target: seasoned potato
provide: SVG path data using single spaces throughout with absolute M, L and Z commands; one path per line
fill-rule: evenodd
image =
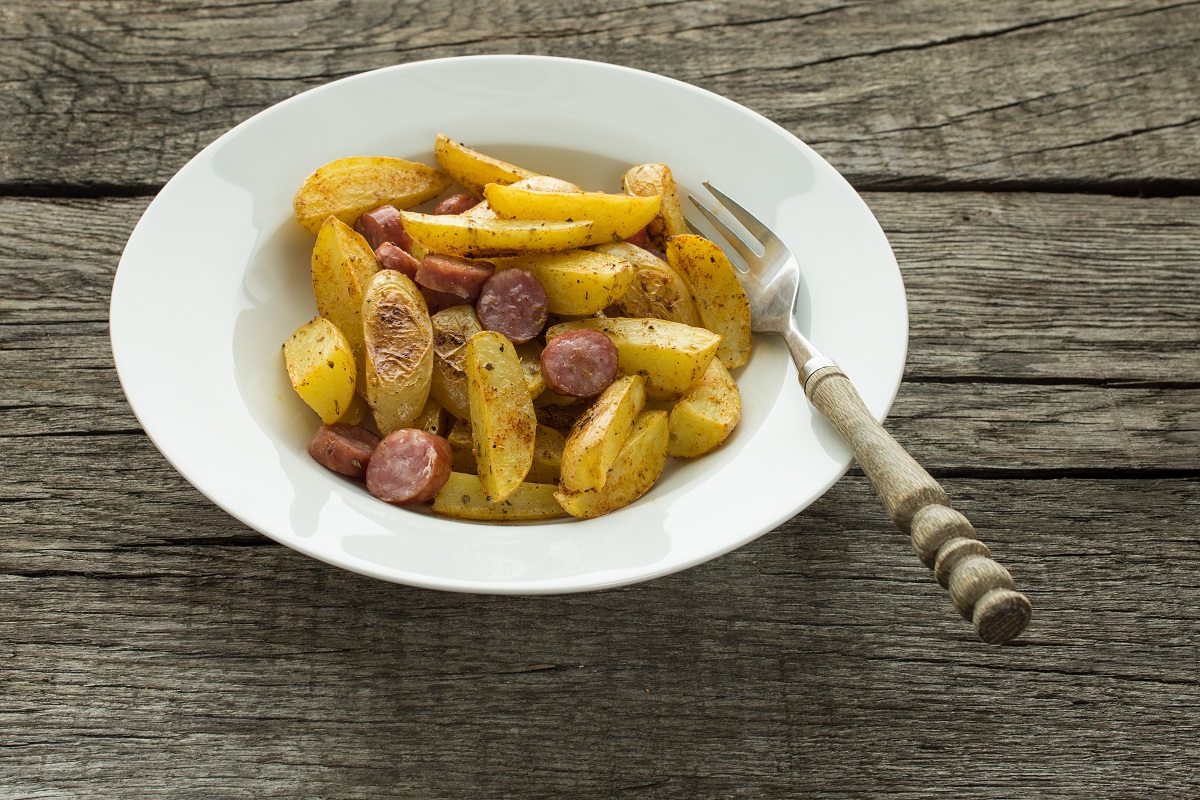
M 714 358 L 699 382 L 689 389 L 670 411 L 668 455 L 679 458 L 692 458 L 708 453 L 722 443 L 735 428 L 740 418 L 741 406 L 739 388 L 720 360 Z
M 576 316 L 590 316 L 618 300 L 626 291 L 633 279 L 634 267 L 621 256 L 577 249 L 554 253 L 542 253 L 492 259 L 498 270 L 518 268 L 532 273 L 545 288 L 549 304 L 549 312 L 553 314 Z
M 335 324 L 349 342 L 356 366 L 356 385 L 360 393 L 365 392 L 365 373 L 366 365 L 361 310 L 367 287 L 379 267 L 372 250 L 364 238 L 340 220 L 330 216 L 320 228 L 311 257 L 311 273 L 318 314 Z
M 450 426 L 447 411 L 433 399 L 429 398 L 420 412 L 408 427 L 418 429 L 444 438 L 448 436 Z
M 562 459 L 566 440 L 562 433 L 545 425 L 537 424 L 533 463 L 526 478 L 526 482 L 555 484 L 559 481 Z
M 337 421 L 348 424 L 357 425 L 361 422 L 370 410 L 369 406 L 361 393 L 356 391 L 351 400 L 348 407 Z
M 536 437 L 536 417 L 523 370 L 514 345 L 502 333 L 484 331 L 473 336 L 468 342 L 464 367 L 467 378 L 471 425 L 477 466 L 489 500 L 500 503 L 520 485 L 528 473 L 532 464 Z
M 425 406 L 429 393 L 433 368 L 433 334 L 426 304 L 416 285 L 404 274 L 394 270 L 382 270 L 373 277 L 364 299 L 362 310 L 366 360 L 366 397 L 380 432 L 385 436 L 395 430 L 410 426 Z
M 531 252 L 554 252 L 578 247 L 588 240 L 592 225 L 590 221 L 565 222 L 561 221 L 493 219 L 481 216 L 457 215 L 429 215 L 401 211 L 404 226 L 411 236 L 430 252 L 469 257 L 503 256 Z
M 503 161 L 487 156 L 450 139 L 443 134 L 438 134 L 435 140 L 434 155 L 440 166 L 456 181 L 469 190 L 478 195 L 482 195 L 484 187 L 488 183 L 509 184 L 536 174 Z
M 425 165 L 397 158 L 357 156 L 335 160 L 321 167 L 305 180 L 293 199 L 293 207 L 297 221 L 310 232 L 316 233 L 331 215 L 352 226 L 360 215 L 381 205 L 393 205 L 399 208 L 409 208 L 437 196 L 450 186 L 451 181 L 449 175 Z
M 483 330 L 473 307 L 465 304 L 448 308 L 433 314 L 431 319 L 435 357 L 430 393 L 432 397 L 443 407 L 458 419 L 468 419 L 470 412 L 465 373 L 463 367 L 467 343 L 473 335 Z
M 623 178 L 624 189 L 627 194 L 639 196 L 661 195 L 661 201 L 658 215 L 647 224 L 648 244 L 658 250 L 665 251 L 665 241 L 671 237 L 689 232 L 675 181 L 668 166 L 660 163 L 649 163 L 635 166 L 626 172 Z
M 641 375 L 634 374 L 618 378 L 601 394 L 575 424 L 565 442 L 560 469 L 560 483 L 565 491 L 574 492 L 598 489 L 604 485 L 608 470 L 616 459 L 637 415 L 643 410 L 646 401 L 645 382 Z
M 553 177 L 541 175 L 535 175 L 516 181 L 511 186 L 545 192 L 582 192 L 581 188 L 568 182 Z M 487 202 L 484 200 L 463 213 L 464 216 L 478 217 L 495 219 L 500 218 Z
M 692 234 L 674 236 L 668 241 L 666 253 L 669 264 L 687 280 L 704 326 L 723 337 L 716 356 L 730 369 L 744 365 L 749 360 L 751 349 L 751 323 L 749 301 L 738 279 L 736 270 L 719 246 L 704 237 Z
M 633 266 L 633 277 L 627 289 L 614 303 L 622 316 L 665 319 L 696 327 L 703 327 L 699 314 L 686 281 L 665 262 L 651 252 L 630 243 L 622 242 L 596 246 L 594 251 L 623 258 Z
M 545 192 L 495 184 L 485 186 L 484 196 L 493 210 L 502 218 L 532 220 L 589 220 L 594 223 L 585 245 L 591 245 L 622 240 L 641 229 L 658 213 L 660 200 L 658 196 L 644 197 L 596 192 Z
M 516 346 L 519 357 L 529 390 L 532 399 L 536 400 L 546 390 L 546 384 L 541 369 L 540 357 L 543 346 L 535 339 Z
M 531 521 L 562 516 L 564 512 L 555 497 L 556 485 L 524 482 L 517 486 L 504 501 L 496 502 L 490 501 L 481 479 L 477 476 L 454 471 L 433 502 L 433 512 L 460 519 L 491 521 Z
M 675 400 L 701 378 L 716 353 L 721 338 L 710 331 L 665 320 L 649 319 L 613 318 L 609 319 L 588 319 L 562 323 L 551 327 L 546 334 L 547 342 L 567 330 L 585 327 L 601 331 L 610 336 L 618 351 L 620 372 L 629 375 L 637 374 L 645 377 L 647 397 L 656 400 Z
M 453 471 L 462 473 L 477 474 L 477 465 L 474 453 L 473 436 L 469 419 L 458 419 L 454 424 L 447 438 L 451 448 L 453 458 L 452 467 Z
M 667 413 L 659 410 L 645 411 L 637 417 L 601 488 L 587 491 L 571 491 L 561 487 L 555 496 L 566 511 L 575 517 L 590 518 L 600 516 L 624 507 L 643 495 L 652 487 L 664 468 L 668 441 L 668 428 Z
M 355 394 L 356 368 L 350 344 L 334 324 L 326 319 L 318 317 L 295 331 L 283 345 L 284 359 L 290 382 L 297 393 L 320 417 L 323 423 L 328 424 L 338 421 L 349 408 Z

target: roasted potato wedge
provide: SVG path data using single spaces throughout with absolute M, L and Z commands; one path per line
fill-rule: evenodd
M 350 226 L 362 214 L 379 206 L 390 204 L 402 209 L 412 207 L 435 197 L 451 185 L 450 175 L 426 165 L 397 158 L 356 156 L 336 160 L 321 167 L 305 180 L 292 200 L 296 220 L 310 232 L 316 233 L 331 214 Z
M 546 383 L 541 370 L 540 356 L 543 346 L 535 339 L 516 346 L 519 357 L 530 393 L 532 399 L 536 400 L 546 389 Z
M 594 251 L 622 258 L 633 266 L 632 280 L 625 292 L 615 299 L 614 304 L 620 311 L 622 316 L 664 319 L 695 327 L 703 327 L 699 314 L 686 281 L 665 262 L 649 251 L 630 243 L 622 242 L 599 245 Z
M 534 175 L 517 181 L 511 185 L 516 187 L 546 192 L 582 192 L 581 188 L 568 182 L 553 177 L 541 175 Z M 485 199 L 462 214 L 466 216 L 498 219 L 499 217 Z
M 319 230 L 311 258 L 311 275 L 318 314 L 335 324 L 349 342 L 356 366 L 356 385 L 360 393 L 365 392 L 365 371 L 366 365 L 361 310 L 367 287 L 379 266 L 367 241 L 348 225 L 334 217 L 329 217 Z
M 561 487 L 555 496 L 565 510 L 573 516 L 585 518 L 597 517 L 627 506 L 647 492 L 652 487 L 664 468 L 669 436 L 667 413 L 660 410 L 642 412 L 636 419 L 601 488 L 587 491 L 570 491 Z
M 716 356 L 730 369 L 744 365 L 749 359 L 751 351 L 751 322 L 749 301 L 737 277 L 737 271 L 719 246 L 704 237 L 692 234 L 683 234 L 671 238 L 667 243 L 666 253 L 669 265 L 685 278 L 690 288 L 704 326 L 723 337 Z
M 435 140 L 434 156 L 441 167 L 456 181 L 475 194 L 481 195 L 485 185 L 490 183 L 508 184 L 536 175 L 533 172 L 483 154 L 451 139 L 443 134 L 438 133 Z
M 467 379 L 472 434 L 478 470 L 489 500 L 500 503 L 524 481 L 532 464 L 536 438 L 536 419 L 524 372 L 514 345 L 502 333 L 484 331 L 473 336 L 468 342 L 464 367 Z
M 648 245 L 660 251 L 664 251 L 666 240 L 673 236 L 688 233 L 689 229 L 683 211 L 676 183 L 668 166 L 660 163 L 649 163 L 636 166 L 627 171 L 623 177 L 623 186 L 626 194 L 640 196 L 661 195 L 660 209 L 656 217 L 647 224 Z
M 638 231 L 658 214 L 660 200 L 659 196 L 647 197 L 597 192 L 544 192 L 497 184 L 490 184 L 484 188 L 484 195 L 491 208 L 502 218 L 532 220 L 590 220 L 593 224 L 585 246 L 622 240 Z
M 542 253 L 492 259 L 498 270 L 518 268 L 532 273 L 545 288 L 551 314 L 578 316 L 589 316 L 605 308 L 623 296 L 633 279 L 634 266 L 620 256 L 580 249 L 574 249 L 555 253 Z
M 352 398 L 348 407 L 337 421 L 348 424 L 357 425 L 363 420 L 370 411 L 369 406 L 361 393 L 356 391 Z
M 463 367 L 466 351 L 466 345 L 472 336 L 483 330 L 473 307 L 468 305 L 460 305 L 444 309 L 432 315 L 433 342 L 435 357 L 430 393 L 437 402 L 458 419 L 469 419 L 470 412 L 465 373 Z
M 560 477 L 562 457 L 565 447 L 566 438 L 559 431 L 538 423 L 536 430 L 536 434 L 533 463 L 526 478 L 526 482 L 556 484 Z
M 477 474 L 477 465 L 474 453 L 473 437 L 469 419 L 457 419 L 454 424 L 447 438 L 451 448 L 453 458 L 452 467 L 453 471 L 462 473 Z
M 316 412 L 324 424 L 336 422 L 347 412 L 355 395 L 356 367 L 350 344 L 335 324 L 326 319 L 319 317 L 297 329 L 283 344 L 285 364 L 292 387 L 308 406 Z
M 641 375 L 634 374 L 618 378 L 602 393 L 575 424 L 565 442 L 560 467 L 560 484 L 566 492 L 577 492 L 600 488 L 604 485 L 608 471 L 616 459 L 637 416 L 643 409 L 646 401 L 645 382 Z
M 495 502 L 489 500 L 483 482 L 478 476 L 454 471 L 433 502 L 433 512 L 447 516 L 462 519 L 486 521 L 530 521 L 553 518 L 565 514 L 555 496 L 556 488 L 555 484 L 521 483 L 503 501 Z
M 480 216 L 458 215 L 430 215 L 402 211 L 403 224 L 411 236 L 430 252 L 467 257 L 500 256 L 534 252 L 552 252 L 572 249 L 583 245 L 589 237 L 592 225 L 590 221 L 567 222 L 563 221 L 495 219 Z
M 601 331 L 608 335 L 617 347 L 619 358 L 619 371 L 625 374 L 645 376 L 647 397 L 654 400 L 675 400 L 699 380 L 715 355 L 721 340 L 718 335 L 708 330 L 665 320 L 650 319 L 613 318 L 609 319 L 588 319 L 562 323 L 549 328 L 546 333 L 547 342 L 567 330 L 586 327 Z
M 678 458 L 692 458 L 708 453 L 725 441 L 735 428 L 740 418 L 741 408 L 740 393 L 737 385 L 719 358 L 714 358 L 701 378 L 672 408 L 669 415 L 669 441 L 667 455 Z
M 426 304 L 416 285 L 403 273 L 393 270 L 380 270 L 372 279 L 364 298 L 362 311 L 366 361 L 366 377 L 365 394 L 377 426 L 384 436 L 399 428 L 410 427 L 425 406 L 429 395 L 434 359 L 432 327 Z
M 445 438 L 449 435 L 450 428 L 449 416 L 445 409 L 432 398 L 429 398 L 420 412 L 408 427 L 418 429 Z

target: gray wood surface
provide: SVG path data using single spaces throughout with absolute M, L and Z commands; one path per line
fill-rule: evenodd
M 1200 797 L 1200 491 L 1200 151 L 1195 84 L 1200 71 L 1200 5 L 1194 2 L 891 2 L 439 3 L 39 2 L 15 0 L 0 7 L 0 232 L 0 798 L 176 797 L 1181 798 Z M 385 584 L 332 568 L 270 542 L 209 503 L 165 462 L 142 432 L 120 391 L 107 338 L 108 295 L 122 246 L 153 194 L 189 157 L 229 127 L 276 101 L 346 74 L 416 59 L 486 52 L 565 54 L 649 69 L 712 89 L 760 111 L 810 142 L 860 187 L 894 247 L 909 295 L 910 343 L 905 379 L 886 426 L 942 484 L 1035 603 L 1034 621 L 1016 644 L 996 649 L 977 642 L 855 470 L 798 517 L 743 549 L 681 574 L 606 593 L 539 598 L 461 596 Z

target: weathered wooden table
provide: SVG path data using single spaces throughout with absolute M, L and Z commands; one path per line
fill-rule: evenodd
M 1162 0 L 1043 0 L 1039 2 L 592 2 L 290 3 L 10 0 L 1 7 L 0 227 L 0 797 L 930 797 L 1200 797 L 1200 491 L 1200 5 Z M 772 118 L 817 148 L 860 189 L 893 243 L 909 293 L 912 336 L 905 380 L 887 425 L 944 484 L 1036 605 L 1033 624 L 1011 647 L 980 644 L 881 512 L 863 476 L 854 470 L 809 510 L 742 550 L 684 573 L 618 591 L 550 598 L 479 597 L 414 590 L 342 572 L 277 545 L 217 510 L 168 466 L 136 424 L 115 378 L 107 336 L 108 295 L 122 245 L 153 195 L 193 154 L 232 125 L 279 100 L 342 75 L 419 59 L 491 51 L 577 56 L 649 69 L 719 92 Z

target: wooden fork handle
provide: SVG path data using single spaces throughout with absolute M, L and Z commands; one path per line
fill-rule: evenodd
M 990 550 L 977 539 L 972 524 L 959 512 L 949 507 L 947 492 L 881 427 L 845 374 L 834 364 L 813 370 L 804 382 L 805 394 L 851 447 L 859 465 L 870 480 L 892 521 L 904 532 L 911 535 L 914 550 L 926 566 L 932 568 L 938 583 L 949 590 L 950 598 L 960 613 L 972 622 L 980 640 L 999 645 L 1016 637 L 1028 623 L 1032 612 L 1030 601 L 1017 590 L 1009 572 L 990 557 Z

